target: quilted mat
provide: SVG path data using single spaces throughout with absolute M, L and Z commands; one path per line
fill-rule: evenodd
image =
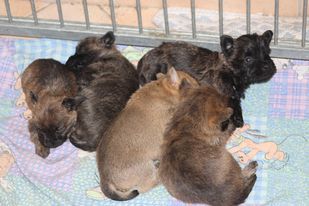
M 161 206 L 188 205 L 173 199 L 161 185 L 148 192 L 130 201 L 120 202 L 105 199 L 98 188 L 98 179 L 94 153 L 84 152 L 74 147 L 68 142 L 53 150 L 46 160 L 34 154 L 34 145 L 30 142 L 27 127 L 27 120 L 29 113 L 20 97 L 21 95 L 20 75 L 28 64 L 38 58 L 53 58 L 64 63 L 70 55 L 74 53 L 77 42 L 46 39 L 17 39 L 0 37 L 0 205 L 6 206 L 17 205 L 28 206 L 45 205 L 75 205 L 82 206 L 93 205 L 112 206 L 116 205 L 137 206 L 157 205 Z M 281 59 L 274 59 L 278 69 L 277 74 L 267 83 L 254 85 L 247 91 L 245 99 L 242 104 L 246 126 L 237 130 L 229 141 L 228 149 L 239 162 L 242 167 L 252 160 L 257 160 L 259 164 L 256 183 L 253 190 L 244 205 L 291 205 L 295 206 L 309 205 L 309 165 L 308 161 L 309 115 L 309 61 L 304 61 Z M 126 46 L 117 46 L 132 63 L 136 63 L 149 48 L 145 48 Z

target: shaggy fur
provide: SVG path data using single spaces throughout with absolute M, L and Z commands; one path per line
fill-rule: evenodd
M 69 58 L 66 65 L 74 71 L 77 77 L 77 81 L 79 88 L 78 96 L 73 99 L 67 100 L 73 109 L 77 110 L 77 122 L 70 138 L 72 144 L 81 149 L 88 151 L 95 151 L 98 144 L 103 134 L 120 111 L 124 108 L 132 93 L 139 88 L 138 77 L 137 73 L 134 67 L 116 48 L 114 44 L 115 38 L 112 32 L 108 32 L 102 37 L 89 37 L 81 41 L 76 48 L 76 54 Z
M 139 61 L 137 69 L 139 74 L 139 79 L 141 86 L 155 79 L 155 74 L 159 72 L 165 73 L 167 68 L 159 66 L 164 63 L 169 66 L 173 66 L 177 70 L 184 71 L 188 73 L 198 80 L 203 85 L 210 85 L 216 88 L 220 93 L 234 98 L 230 103 L 234 110 L 234 114 L 232 118 L 236 127 L 241 127 L 243 123 L 242 113 L 240 105 L 240 98 L 244 98 L 246 90 L 251 84 L 265 82 L 269 80 L 276 73 L 276 68 L 269 55 L 270 51 L 269 45 L 273 35 L 272 31 L 265 31 L 262 35 L 252 34 L 243 35 L 235 39 L 226 35 L 221 36 L 220 41 L 222 53 L 212 51 L 183 42 L 167 43 L 163 43 L 158 47 L 151 50 Z
M 65 142 L 74 124 L 76 117 L 76 113 L 67 107 L 65 99 L 75 96 L 77 92 L 76 80 L 74 74 L 70 71 L 66 69 L 64 65 L 57 61 L 52 59 L 38 59 L 31 63 L 24 71 L 21 78 L 22 88 L 26 98 L 27 105 L 32 112 L 33 118 L 29 120 L 29 124 L 30 138 L 35 145 L 36 154 L 46 159 L 50 151 L 49 148 L 54 148 L 59 146 Z
M 164 134 L 164 143 L 162 147 L 162 158 L 160 162 L 159 171 L 160 179 L 171 195 L 184 202 L 191 203 L 204 203 L 217 206 L 228 206 L 243 203 L 249 194 L 256 180 L 255 174 L 257 163 L 252 161 L 243 171 L 229 152 L 225 148 L 227 140 L 235 129 L 235 127 L 230 119 L 233 111 L 228 105 L 228 99 L 218 93 L 215 89 L 205 86 L 200 88 L 190 90 L 185 100 L 179 106 L 175 112 Z
M 109 198 L 120 201 L 132 199 L 140 193 L 145 193 L 154 187 L 159 183 L 157 175 L 157 168 L 160 157 L 160 146 L 163 140 L 163 132 L 167 123 L 181 98 L 186 87 L 194 87 L 198 85 L 194 79 L 184 72 L 176 72 L 172 67 L 167 75 L 146 85 L 133 94 L 126 106 L 109 129 L 104 135 L 97 149 L 97 159 L 98 169 L 100 176 L 100 184 L 102 192 Z

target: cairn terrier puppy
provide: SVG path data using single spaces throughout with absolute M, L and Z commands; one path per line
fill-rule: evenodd
M 243 127 L 243 120 L 240 99 L 245 97 L 245 90 L 252 84 L 266 82 L 275 74 L 276 70 L 275 65 L 269 55 L 271 51 L 269 46 L 273 35 L 273 31 L 267 30 L 262 35 L 254 34 L 246 34 L 234 39 L 230 36 L 224 35 L 220 37 L 221 53 L 212 51 L 183 42 L 163 43 L 158 47 L 151 50 L 138 62 L 137 70 L 139 74 L 139 80 L 141 85 L 150 82 L 156 78 L 155 73 L 166 73 L 166 67 L 161 67 L 162 63 L 168 64 L 168 67 L 173 66 L 176 70 L 185 71 L 198 80 L 201 85 L 210 85 L 216 88 L 222 94 L 232 97 L 230 105 L 234 110 L 233 118 L 235 126 L 239 127 Z
M 242 170 L 230 153 L 225 148 L 227 141 L 236 127 L 230 119 L 233 111 L 228 105 L 228 98 L 219 94 L 216 90 L 210 87 L 204 86 L 199 88 L 190 90 L 185 99 L 179 105 L 167 127 L 164 134 L 164 142 L 162 146 L 162 158 L 160 162 L 159 171 L 160 180 L 171 195 L 180 200 L 187 203 L 201 203 L 219 206 L 230 206 L 239 204 L 244 202 L 252 189 L 256 180 L 256 173 L 257 162 L 252 162 Z
M 77 120 L 73 131 L 69 139 L 73 145 L 83 150 L 90 151 L 95 151 L 100 140 L 103 134 L 120 111 L 124 108 L 132 93 L 136 91 L 139 87 L 138 76 L 135 67 L 115 48 L 115 38 L 112 32 L 107 32 L 103 37 L 88 37 L 80 41 L 76 48 L 76 53 L 67 60 L 66 65 L 76 74 L 78 87 L 79 87 L 78 95 L 74 98 L 67 99 L 67 102 L 71 105 L 72 109 L 77 111 Z
M 194 79 L 184 72 L 177 72 L 172 67 L 166 75 L 157 75 L 161 78 L 146 85 L 134 93 L 124 109 L 115 120 L 109 129 L 103 136 L 101 141 L 97 149 L 97 161 L 100 180 L 100 186 L 105 196 L 114 200 L 122 201 L 131 199 L 135 197 L 140 193 L 145 193 L 154 187 L 159 183 L 157 169 L 160 157 L 160 146 L 163 140 L 163 132 L 178 103 L 182 97 L 182 94 L 186 87 L 196 87 L 198 84 Z
M 77 92 L 77 88 L 75 76 L 71 71 L 67 70 L 65 66 L 56 60 L 50 59 L 37 59 L 28 66 L 23 73 L 21 79 L 22 89 L 25 95 L 25 99 L 28 107 L 32 113 L 32 119 L 29 120 L 29 125 L 30 139 L 35 145 L 35 153 L 42 157 L 45 158 L 49 155 L 50 148 L 58 147 L 66 141 L 68 137 L 76 119 L 76 112 L 71 110 L 67 105 L 66 98 L 70 98 L 75 96 Z

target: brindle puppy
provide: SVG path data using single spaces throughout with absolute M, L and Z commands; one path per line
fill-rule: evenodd
M 49 154 L 50 148 L 54 148 L 59 146 L 65 142 L 74 124 L 76 117 L 76 112 L 71 110 L 67 105 L 65 99 L 66 98 L 75 96 L 77 92 L 76 80 L 74 74 L 70 71 L 66 69 L 64 65 L 57 61 L 52 59 L 38 59 L 31 63 L 25 70 L 22 75 L 21 82 L 27 105 L 31 111 L 33 117 L 29 121 L 30 140 L 35 144 L 35 153 L 44 158 L 46 158 Z
M 193 89 L 188 93 L 186 98 L 179 106 L 175 112 L 164 134 L 164 143 L 162 147 L 162 158 L 160 162 L 159 171 L 160 179 L 171 195 L 184 202 L 191 203 L 204 203 L 217 206 L 230 206 L 243 203 L 252 189 L 256 180 L 256 173 L 257 162 L 252 162 L 242 170 L 229 152 L 225 148 L 227 141 L 235 128 L 230 118 L 233 112 L 228 106 L 228 99 L 218 93 L 215 89 L 205 86 L 197 89 Z
M 240 104 L 240 98 L 244 98 L 246 89 L 252 84 L 264 82 L 268 81 L 276 73 L 276 68 L 269 55 L 271 51 L 269 45 L 273 35 L 272 31 L 268 30 L 261 35 L 253 34 L 242 35 L 236 39 L 226 35 L 221 36 L 220 41 L 222 53 L 212 51 L 183 42 L 168 43 L 164 43 L 148 52 L 139 62 L 137 68 L 139 75 L 140 84 L 142 85 L 155 79 L 155 74 L 159 72 L 166 73 L 165 67 L 161 67 L 162 63 L 175 67 L 176 70 L 184 71 L 188 73 L 198 80 L 203 85 L 210 85 L 216 88 L 220 93 L 234 98 L 230 104 L 234 110 L 234 114 L 232 118 L 237 127 L 243 126 L 243 119 Z
M 72 69 L 77 74 L 77 81 L 79 88 L 78 96 L 73 99 L 67 99 L 72 108 L 77 110 L 77 122 L 70 138 L 72 144 L 81 149 L 88 151 L 95 151 L 100 140 L 103 134 L 120 111 L 124 108 L 132 93 L 139 88 L 138 76 L 134 67 L 116 48 L 114 44 L 115 38 L 112 32 L 108 32 L 102 37 L 91 37 L 81 40 L 76 49 L 76 54 L 69 58 L 66 65 Z
M 176 106 L 182 97 L 186 87 L 191 86 L 197 86 L 197 82 L 187 74 L 183 72 L 177 72 L 172 68 L 165 76 L 146 85 L 134 93 L 124 109 L 119 115 L 109 129 L 104 135 L 97 149 L 97 159 L 98 169 L 100 176 L 100 184 L 102 192 L 109 198 L 120 201 L 132 199 L 140 193 L 144 193 L 156 186 L 159 183 L 157 175 L 157 168 L 160 157 L 160 146 L 163 140 L 163 131 Z

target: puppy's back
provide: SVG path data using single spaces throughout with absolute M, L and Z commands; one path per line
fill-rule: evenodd
M 134 93 L 124 109 L 115 120 L 112 125 L 104 135 L 97 149 L 97 158 L 98 168 L 100 175 L 102 191 L 110 198 L 120 200 L 127 200 L 134 197 L 139 193 L 143 193 L 149 190 L 158 184 L 157 171 L 155 161 L 159 159 L 160 154 L 159 149 L 162 142 L 163 132 L 167 122 L 174 110 L 180 99 L 181 92 L 180 86 L 184 79 L 191 84 L 196 86 L 197 82 L 187 74 L 180 72 L 176 72 L 173 68 L 172 72 L 156 81 L 154 81 L 138 90 Z
M 173 67 L 177 70 L 186 72 L 198 80 L 200 79 L 204 72 L 205 68 L 211 68 L 213 60 L 218 58 L 218 53 L 207 49 L 203 48 L 184 42 L 179 41 L 177 42 L 164 42 L 159 46 L 151 50 L 144 55 L 139 61 L 137 66 L 137 70 L 139 77 L 140 84 L 143 85 L 151 81 L 156 79 L 156 74 L 161 72 L 162 73 L 166 73 L 167 69 L 162 68 L 160 65 L 165 64 L 169 67 Z
M 178 107 L 165 132 L 164 137 L 164 143 L 162 147 L 162 157 L 159 169 L 159 175 L 163 183 L 171 195 L 185 202 L 192 203 L 205 203 L 213 205 L 234 205 L 234 202 L 238 200 L 240 191 L 242 191 L 243 183 L 241 174 L 241 170 L 237 163 L 225 148 L 226 141 L 234 130 L 236 128 L 229 123 L 226 127 L 222 128 L 221 123 L 225 122 L 231 114 L 231 110 L 227 106 L 227 99 L 221 96 L 215 90 L 204 87 L 191 91 L 184 102 Z

